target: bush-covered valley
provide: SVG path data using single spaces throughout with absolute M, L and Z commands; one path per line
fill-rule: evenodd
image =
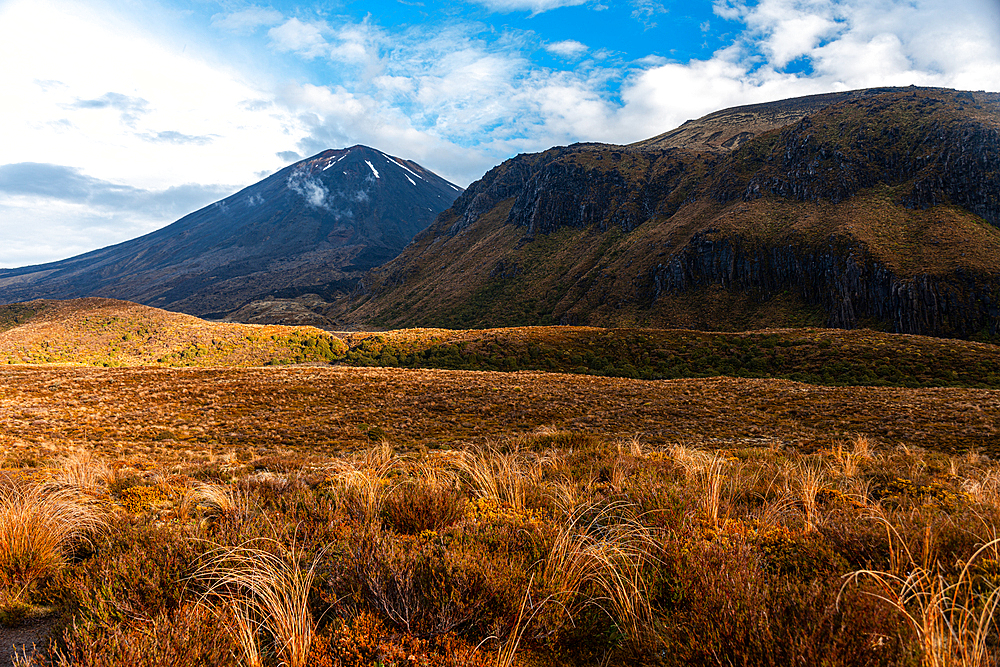
M 0 373 L 0 642 L 21 647 L 12 660 L 19 665 L 473 666 L 682 665 L 996 665 L 1000 595 L 1000 399 L 995 345 L 858 331 L 804 329 L 730 333 L 560 327 L 462 331 L 420 330 L 332 335 L 317 329 L 228 325 L 100 300 L 7 309 L 0 349 L 14 355 Z

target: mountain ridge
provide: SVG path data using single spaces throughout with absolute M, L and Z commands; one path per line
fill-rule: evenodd
M 707 151 L 692 134 L 687 146 L 577 144 L 510 159 L 477 181 L 397 258 L 363 279 L 364 290 L 340 304 L 340 320 L 381 327 L 431 325 L 461 328 L 542 324 L 675 327 L 728 331 L 771 326 L 867 326 L 888 331 L 958 337 L 997 336 L 1000 319 L 1000 230 L 996 227 L 1000 180 L 1000 94 L 911 87 L 851 92 L 825 106 L 808 97 L 798 112 L 792 99 L 777 104 L 798 119 L 721 150 Z

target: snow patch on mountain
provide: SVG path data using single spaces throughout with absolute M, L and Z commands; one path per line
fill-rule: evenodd
M 410 174 L 424 181 L 423 177 L 408 168 L 390 156 L 386 156 L 386 159 L 396 165 L 403 169 Z
M 331 159 L 323 168 L 322 170 L 325 171 L 333 166 L 343 159 L 348 155 L 346 154 L 335 159 Z

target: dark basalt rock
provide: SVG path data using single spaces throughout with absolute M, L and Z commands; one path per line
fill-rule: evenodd
M 806 303 L 821 306 L 827 314 L 827 327 L 853 328 L 865 321 L 884 322 L 890 332 L 955 337 L 966 337 L 984 331 L 994 335 L 1000 334 L 1000 284 L 993 276 L 976 276 L 960 273 L 945 278 L 923 275 L 910 279 L 902 279 L 846 242 L 834 242 L 820 248 L 798 246 L 762 247 L 757 244 L 745 245 L 734 239 L 715 237 L 715 231 L 698 233 L 676 256 L 652 270 L 647 293 L 652 306 L 664 294 L 715 284 L 729 289 L 753 291 L 763 300 L 785 291 L 796 292 Z

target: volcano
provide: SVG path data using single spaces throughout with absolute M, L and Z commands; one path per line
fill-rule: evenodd
M 361 145 L 337 150 L 329 150 L 289 166 L 227 198 L 192 213 L 170 225 L 139 238 L 52 263 L 0 271 L 0 304 L 40 298 L 61 299 L 96 296 L 115 298 L 205 317 L 222 317 L 248 303 L 269 296 L 289 298 L 312 293 L 328 299 L 349 291 L 364 272 L 393 258 L 461 194 L 462 189 L 415 163 Z

